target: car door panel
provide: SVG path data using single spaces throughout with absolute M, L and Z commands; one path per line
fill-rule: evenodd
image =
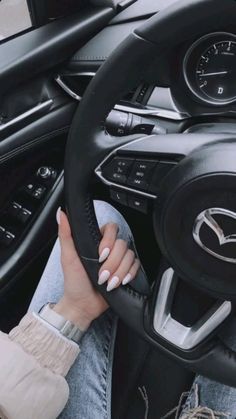
M 55 77 L 61 65 L 69 59 L 77 49 L 85 43 L 109 22 L 115 12 L 112 7 L 89 6 L 80 13 L 53 22 L 8 40 L 0 44 L 0 94 L 1 98 L 0 109 L 0 184 L 1 190 L 0 201 L 0 262 L 0 301 L 6 300 L 11 289 L 16 289 L 16 281 L 24 284 L 34 263 L 44 254 L 44 264 L 56 236 L 57 228 L 55 218 L 55 213 L 58 206 L 63 200 L 63 165 L 65 144 L 69 129 L 77 104 L 62 91 L 55 81 Z M 43 180 L 37 176 L 38 169 L 43 166 L 51 167 L 56 171 L 56 176 L 51 183 L 45 184 Z M 25 224 L 18 218 L 14 218 L 10 210 L 15 202 L 20 205 L 21 209 L 27 209 L 32 213 Z M 35 189 L 47 187 L 42 200 L 37 201 L 35 197 L 27 195 L 25 187 L 34 183 Z M 11 243 L 7 245 L 3 240 L 2 234 L 10 233 L 15 236 Z M 39 280 L 39 271 L 34 274 Z M 22 295 L 18 296 L 20 300 L 24 293 L 22 288 Z
M 62 106 L 55 109 L 49 113 L 34 121 L 20 130 L 13 133 L 0 142 L 0 163 L 10 158 L 16 154 L 21 152 L 21 150 L 30 149 L 36 144 L 40 142 L 45 142 L 49 140 L 56 135 L 61 132 L 67 133 L 76 107 L 74 103 L 68 102 Z
M 90 37 L 110 20 L 115 12 L 110 8 L 98 8 L 89 9 L 81 15 L 76 15 L 60 20 L 51 23 L 31 31 L 0 45 L 0 93 L 2 94 L 18 84 L 33 77 L 42 72 L 55 67 L 67 59 Z
M 75 72 L 86 71 L 96 71 L 108 57 L 117 46 L 135 29 L 145 21 L 136 20 L 135 21 L 123 23 L 106 27 L 101 31 L 87 43 L 76 52 L 71 59 L 67 68 Z

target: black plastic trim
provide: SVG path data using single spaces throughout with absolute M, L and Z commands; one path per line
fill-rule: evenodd
M 135 2 L 128 7 L 116 16 L 114 17 L 110 23 L 112 25 L 120 23 L 122 23 L 134 20 L 143 19 L 147 18 L 157 13 L 161 10 L 169 6 L 177 0 L 137 0 L 139 1 Z
M 33 77 L 39 73 L 54 67 L 69 58 L 86 38 L 93 34 L 107 24 L 114 15 L 115 11 L 111 8 L 92 7 L 82 13 L 72 16 L 68 18 L 56 21 L 22 35 L 5 43 L 0 46 L 0 93 L 5 92 L 19 83 L 29 79 L 29 77 Z
M 68 64 L 67 68 L 75 72 L 86 71 L 87 69 L 91 70 L 96 71 L 111 54 L 121 43 L 129 35 L 139 26 L 146 21 L 141 21 L 137 20 L 139 21 L 135 21 L 112 26 L 108 26 L 101 31 L 92 39 L 84 46 L 76 52 Z
M 71 123 L 76 106 L 74 102 L 69 102 L 63 106 L 56 109 L 34 122 L 30 124 L 23 129 L 10 136 L 4 140 L 0 142 L 0 164 L 10 158 L 27 148 L 32 147 L 36 143 L 42 141 L 46 139 L 50 136 L 55 136 L 55 134 L 62 132 L 65 130 L 67 131 L 69 126 Z

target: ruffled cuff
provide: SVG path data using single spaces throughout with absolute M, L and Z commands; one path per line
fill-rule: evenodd
M 20 345 L 27 353 L 34 356 L 41 366 L 47 368 L 53 372 L 53 373 L 65 376 L 75 361 L 80 351 L 78 345 L 62 336 L 55 330 L 49 327 L 32 313 L 28 313 L 21 321 L 18 326 L 13 329 L 9 334 L 9 338 Z

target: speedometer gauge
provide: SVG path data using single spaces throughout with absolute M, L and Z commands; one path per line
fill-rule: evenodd
M 202 38 L 193 45 L 187 53 L 184 62 L 184 75 L 188 86 L 197 97 L 206 102 L 218 105 L 226 105 L 236 100 L 236 40 L 235 35 L 223 33 L 215 33 Z

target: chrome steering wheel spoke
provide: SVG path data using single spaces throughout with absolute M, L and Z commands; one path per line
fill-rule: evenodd
M 153 319 L 153 326 L 156 333 L 171 344 L 181 350 L 191 350 L 208 338 L 225 321 L 232 311 L 232 304 L 228 301 L 218 301 L 194 324 L 190 327 L 183 325 L 172 317 L 172 307 L 178 280 L 173 269 L 169 268 L 163 273 L 160 284 L 159 290 L 157 295 Z

